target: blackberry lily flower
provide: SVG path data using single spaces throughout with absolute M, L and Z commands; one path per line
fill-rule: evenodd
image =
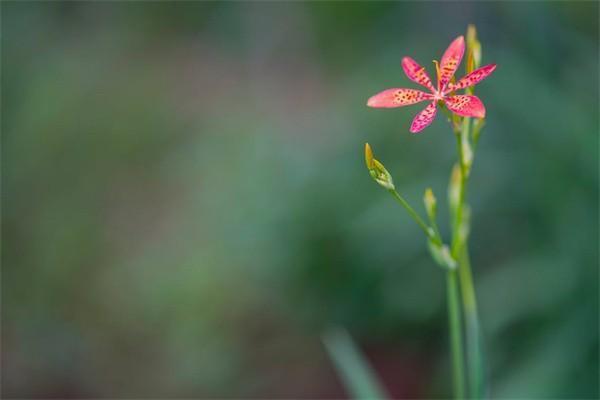
M 394 88 L 385 90 L 371 97 L 366 104 L 370 107 L 379 108 L 392 108 L 415 104 L 424 101 L 432 101 L 413 120 L 409 131 L 416 134 L 431 124 L 435 117 L 437 110 L 436 103 L 440 102 L 444 103 L 448 109 L 459 116 L 481 118 L 485 118 L 485 107 L 478 97 L 471 95 L 453 95 L 453 92 L 475 85 L 490 75 L 496 69 L 496 64 L 490 64 L 473 71 L 454 83 L 450 83 L 463 57 L 465 50 L 465 41 L 463 36 L 459 36 L 450 45 L 443 55 L 440 64 L 435 61 L 437 76 L 437 87 L 433 86 L 432 81 L 423 67 L 410 57 L 404 57 L 402 61 L 403 70 L 409 79 L 427 88 L 432 93 L 426 93 L 419 90 L 404 88 Z

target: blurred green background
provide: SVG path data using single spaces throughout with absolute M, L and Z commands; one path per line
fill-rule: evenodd
M 398 189 L 420 212 L 422 191 L 431 185 L 441 203 L 455 153 L 453 134 L 441 116 L 421 135 L 408 134 L 409 123 L 421 106 L 378 111 L 365 107 L 367 97 L 387 87 L 417 87 L 401 72 L 400 59 L 409 54 L 427 67 L 471 23 L 476 23 L 483 46 L 483 63 L 497 62 L 496 73 L 476 88 L 489 113 L 478 149 L 470 194 L 473 213 L 472 256 L 485 339 L 492 398 L 598 398 L 598 2 L 379 3 L 108 2 L 2 2 L 2 158 L 3 162 L 2 397 L 343 398 L 348 396 L 323 347 L 322 334 L 332 326 L 348 329 L 394 398 L 435 398 L 450 395 L 444 274 L 431 262 L 419 227 L 370 178 L 363 164 L 363 142 L 368 141 L 393 175 Z

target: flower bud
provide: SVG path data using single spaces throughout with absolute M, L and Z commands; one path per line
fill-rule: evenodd
M 430 240 L 428 241 L 428 245 L 430 253 L 437 264 L 445 268 L 452 269 L 457 267 L 456 261 L 452 258 L 450 250 L 447 245 L 437 244 Z
M 424 194 L 424 198 L 423 199 L 426 211 L 430 220 L 431 221 L 435 221 L 437 209 L 437 202 L 431 188 L 427 188 Z
M 468 46 L 477 41 L 477 33 L 476 28 L 474 24 L 469 24 L 467 28 L 466 41 Z
M 482 52 L 481 47 L 481 43 L 478 41 L 473 45 L 472 54 L 473 52 L 474 69 L 479 68 L 481 65 Z
M 475 69 L 479 68 L 481 61 L 481 44 L 477 37 L 477 32 L 475 26 L 471 24 L 468 26 L 466 38 L 467 46 L 467 73 L 468 73 Z M 471 60 L 471 65 L 469 65 L 469 60 Z
M 380 162 L 373 157 L 372 149 L 367 142 L 365 145 L 365 159 L 366 165 L 372 178 L 381 186 L 389 190 L 395 189 L 393 182 L 392 176 Z
M 470 50 L 468 50 L 467 52 L 466 71 L 467 75 L 475 69 L 474 65 L 473 52 Z
M 365 142 L 365 159 L 366 165 L 369 170 L 374 169 L 374 160 L 372 150 L 369 144 Z

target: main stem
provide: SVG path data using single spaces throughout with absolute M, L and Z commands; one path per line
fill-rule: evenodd
M 458 263 L 458 273 L 460 284 L 460 292 L 465 319 L 466 331 L 467 355 L 469 377 L 470 397 L 477 399 L 483 398 L 484 394 L 483 366 L 480 339 L 480 329 L 475 292 L 468 252 L 468 235 L 462 233 L 469 230 L 468 221 L 465 221 L 466 195 L 468 180 L 468 169 L 463 156 L 463 142 L 469 139 L 470 118 L 464 117 L 462 129 L 457 135 L 457 144 L 461 173 L 459 185 L 459 201 L 457 206 L 453 228 L 451 251 L 453 257 Z
M 452 370 L 454 397 L 457 399 L 465 399 L 465 394 L 464 386 L 465 380 L 464 362 L 463 349 L 463 334 L 462 330 L 459 288 L 456 269 L 452 269 L 447 271 L 447 297 L 449 324 L 452 365 Z
M 466 328 L 467 346 L 467 353 L 469 368 L 469 375 L 471 386 L 471 396 L 476 399 L 482 399 L 485 395 L 485 386 L 483 370 L 484 369 L 482 355 L 481 334 L 476 299 L 469 258 L 467 245 L 466 242 L 460 259 L 458 271 L 459 273 L 462 297 Z

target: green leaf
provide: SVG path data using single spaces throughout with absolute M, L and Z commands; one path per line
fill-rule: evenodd
M 344 329 L 338 328 L 332 328 L 323 335 L 323 341 L 336 370 L 349 394 L 356 399 L 385 399 L 388 397 L 368 362 L 354 342 L 351 337 Z

